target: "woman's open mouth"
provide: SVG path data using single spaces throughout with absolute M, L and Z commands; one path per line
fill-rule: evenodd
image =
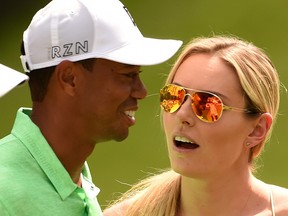
M 199 147 L 199 145 L 191 141 L 184 137 L 176 136 L 174 139 L 174 144 L 177 148 L 188 149 L 195 149 Z

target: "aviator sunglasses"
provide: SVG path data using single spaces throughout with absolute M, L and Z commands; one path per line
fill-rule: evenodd
M 180 86 L 173 84 L 169 84 L 165 86 L 160 90 L 160 105 L 163 109 L 165 111 L 169 113 L 173 113 L 177 111 L 185 101 L 187 96 L 191 96 L 191 106 L 193 111 L 198 118 L 204 122 L 211 123 L 215 122 L 219 120 L 223 112 L 223 110 L 227 110 L 236 111 L 244 113 L 256 113 L 250 110 L 238 108 L 225 105 L 220 98 L 220 97 L 213 93 L 199 90 L 191 89 Z M 186 92 L 191 90 L 191 94 Z

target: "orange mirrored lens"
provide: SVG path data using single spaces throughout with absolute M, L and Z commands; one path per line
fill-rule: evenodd
M 222 101 L 217 96 L 207 92 L 195 92 L 191 95 L 186 93 L 186 91 L 183 87 L 171 84 L 173 85 L 168 85 L 162 88 L 160 92 L 160 106 L 167 112 L 172 113 L 178 110 L 184 101 L 187 94 L 191 97 L 192 104 L 191 102 L 192 109 L 196 116 L 201 120 L 207 122 L 214 122 L 218 120 L 221 116 L 223 108 Z
M 185 97 L 185 89 L 175 85 L 166 85 L 160 92 L 160 104 L 163 109 L 167 112 L 172 113 L 178 110 L 181 105 L 182 104 Z
M 212 122 L 217 121 L 220 117 L 222 113 L 222 103 L 220 99 L 214 95 L 212 94 L 201 92 L 197 92 L 192 95 L 192 108 L 197 117 L 204 121 L 208 122 Z

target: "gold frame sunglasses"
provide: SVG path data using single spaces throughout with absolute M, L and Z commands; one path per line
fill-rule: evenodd
M 186 100 L 186 96 L 190 96 L 191 100 L 191 106 L 194 113 L 200 120 L 204 122 L 211 123 L 218 121 L 221 117 L 224 110 L 235 111 L 243 113 L 256 113 L 248 109 L 245 109 L 228 106 L 223 103 L 220 97 L 213 93 L 205 91 L 198 90 L 187 88 L 173 84 L 168 84 L 163 87 L 160 91 L 160 105 L 165 112 L 172 113 L 176 112 L 182 105 Z M 193 92 L 191 94 L 186 92 L 189 91 Z

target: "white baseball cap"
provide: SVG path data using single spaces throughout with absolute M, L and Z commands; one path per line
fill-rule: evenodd
M 2 64 L 0 64 L 0 97 L 1 97 L 7 93 L 15 87 L 21 83 L 28 79 L 28 76 L 4 65 Z
M 25 56 L 21 56 L 22 64 L 26 72 L 36 69 L 54 66 L 64 60 L 77 61 L 90 58 L 102 58 L 122 63 L 141 66 L 159 64 L 171 58 L 178 50 L 182 44 L 182 41 L 178 40 L 148 38 L 143 36 L 139 30 L 136 24 L 126 7 L 118 0 L 52 0 L 50 3 L 36 13 L 23 35 L 23 39 L 25 52 Z

